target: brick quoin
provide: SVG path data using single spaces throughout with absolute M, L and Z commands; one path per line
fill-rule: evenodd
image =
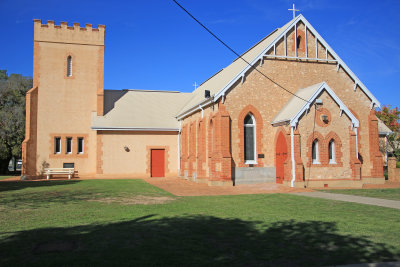
M 356 135 L 354 132 L 354 130 L 349 127 L 350 143 L 349 150 L 350 148 L 350 165 L 352 172 L 352 178 L 357 179 L 357 180 L 361 179 L 361 161 L 357 158 L 356 149 Z
M 186 124 L 182 126 L 181 135 L 181 162 L 180 175 L 183 176 L 184 176 L 184 172 L 187 168 L 188 150 L 188 142 L 187 137 L 188 133 L 187 128 L 188 128 L 187 124 Z
M 189 142 L 188 147 L 189 145 L 188 169 L 188 176 L 192 177 L 195 171 L 196 171 L 195 166 L 196 168 L 196 128 L 197 124 L 195 120 L 194 122 L 191 122 L 189 127 Z
M 383 161 L 381 153 L 379 151 L 379 139 L 378 120 L 375 113 L 375 109 L 370 111 L 369 120 L 369 128 L 370 150 L 370 157 L 372 165 L 371 173 L 371 177 L 375 178 L 376 177 L 383 177 Z
M 206 161 L 206 121 L 205 119 L 201 119 L 198 124 L 198 131 L 197 139 L 198 137 L 197 145 L 198 143 L 197 150 L 197 176 L 200 177 L 205 177 L 206 175 L 206 171 L 203 167 L 203 165 Z
M 232 159 L 230 149 L 230 117 L 224 105 L 220 101 L 218 104 L 218 112 L 214 115 L 210 121 L 209 139 L 210 143 L 209 147 L 212 151 L 211 156 L 209 159 L 210 165 L 210 170 L 209 181 L 220 181 L 224 182 L 231 181 L 232 177 Z

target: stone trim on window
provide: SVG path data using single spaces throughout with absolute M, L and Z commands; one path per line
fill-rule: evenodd
M 343 167 L 342 156 L 343 156 L 342 151 L 342 143 L 339 137 L 336 133 L 332 131 L 328 133 L 325 137 L 319 132 L 315 131 L 313 135 L 311 133 L 307 141 L 307 167 Z M 329 142 L 334 139 L 335 145 L 335 163 L 329 163 Z M 313 163 L 312 154 L 312 147 L 315 140 L 318 140 L 318 163 Z
M 256 133 L 255 131 L 256 139 L 255 137 L 256 143 L 256 156 L 261 153 L 263 153 L 263 144 L 262 140 L 263 120 L 261 115 L 257 108 L 252 105 L 248 105 L 243 108 L 238 117 L 239 141 L 239 158 L 238 167 L 246 167 L 250 164 L 245 163 L 244 143 L 245 145 L 244 138 L 245 138 L 244 133 L 244 120 L 247 115 L 251 113 L 255 119 L 256 123 Z M 264 165 L 262 161 L 257 158 L 254 160 L 258 163 L 253 167 L 263 167 Z
M 49 139 L 49 158 L 87 158 L 89 153 L 88 152 L 88 134 L 63 134 L 51 133 Z M 66 149 L 66 142 L 67 138 L 72 138 L 72 152 L 67 154 Z M 84 140 L 84 146 L 83 153 L 78 153 L 78 138 L 83 138 Z M 61 138 L 61 142 L 60 151 L 59 153 L 55 153 L 55 138 L 58 138 L 56 137 Z

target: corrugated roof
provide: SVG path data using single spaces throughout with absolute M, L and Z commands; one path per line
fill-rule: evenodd
M 303 107 L 303 106 L 307 104 L 305 101 L 295 96 L 292 96 L 287 103 L 280 111 L 275 117 L 272 123 L 273 124 L 280 123 L 278 122 L 288 121 L 292 120 Z M 305 88 L 299 89 L 295 94 L 300 97 L 308 101 L 313 95 L 321 86 L 323 83 L 323 82 L 316 84 L 315 84 Z
M 161 91 L 127 90 L 118 91 L 116 90 L 105 90 L 104 100 L 105 116 L 98 116 L 94 113 L 92 116 L 92 128 L 96 129 L 141 128 L 150 128 L 154 129 L 158 128 L 173 129 L 179 128 L 179 123 L 174 116 L 184 103 L 188 101 L 191 93 L 185 93 Z
M 388 134 L 392 133 L 392 132 L 383 121 L 378 118 L 378 128 L 379 134 Z
M 219 92 L 245 68 L 249 65 L 241 59 L 237 58 L 228 66 L 217 73 L 200 85 L 197 89 L 192 92 L 192 96 L 188 102 L 180 109 L 178 115 L 188 110 L 202 102 L 204 100 L 204 91 L 209 89 L 211 97 L 212 96 Z M 265 49 L 293 22 L 296 18 L 290 21 L 282 27 L 275 30 L 251 48 L 245 52 L 242 56 L 247 62 L 251 62 Z

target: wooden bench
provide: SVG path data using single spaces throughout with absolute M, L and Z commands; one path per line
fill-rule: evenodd
M 46 168 L 45 171 L 45 175 L 47 176 L 47 180 L 49 180 L 51 175 L 68 175 L 68 179 L 72 179 L 71 178 L 74 174 L 74 168 Z

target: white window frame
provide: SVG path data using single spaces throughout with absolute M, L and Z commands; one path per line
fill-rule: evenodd
M 61 137 L 54 137 L 54 154 L 61 154 Z M 57 144 L 58 142 L 59 151 L 57 151 Z
M 328 152 L 329 164 L 336 164 L 335 157 L 335 141 L 333 139 L 329 142 L 328 147 Z M 332 143 L 332 159 L 329 158 L 329 150 L 331 146 Z
M 76 153 L 80 154 L 84 154 L 84 138 L 82 137 L 78 137 L 77 139 L 77 143 L 78 147 L 77 148 L 78 152 Z M 81 139 L 82 141 L 82 146 L 81 144 L 82 151 L 79 151 L 79 143 Z
M 72 154 L 73 146 L 73 138 L 71 137 L 66 137 L 66 144 L 65 142 L 66 146 L 66 154 Z M 72 150 L 68 151 L 68 143 L 69 139 L 71 141 L 70 148 Z
M 245 164 L 257 164 L 257 146 L 256 139 L 257 141 L 256 135 L 257 137 L 256 126 L 256 121 L 252 113 L 247 113 L 243 120 L 249 115 L 251 116 L 253 123 L 254 124 L 244 124 L 244 127 L 243 131 L 246 127 L 252 127 L 254 130 L 253 138 L 254 150 L 253 148 L 254 154 L 254 160 L 246 160 L 246 157 L 245 160 Z M 246 154 L 246 146 L 244 146 L 244 157 Z M 245 140 L 246 136 L 244 134 L 244 142 L 243 142 L 245 145 Z
M 312 151 L 311 151 L 312 153 L 314 149 L 315 151 L 315 156 L 316 156 L 314 160 L 313 156 L 313 152 L 311 156 L 312 156 L 312 164 L 320 164 L 319 157 L 319 143 L 318 139 L 315 139 L 312 144 Z M 314 143 L 315 145 L 315 150 L 314 147 Z

